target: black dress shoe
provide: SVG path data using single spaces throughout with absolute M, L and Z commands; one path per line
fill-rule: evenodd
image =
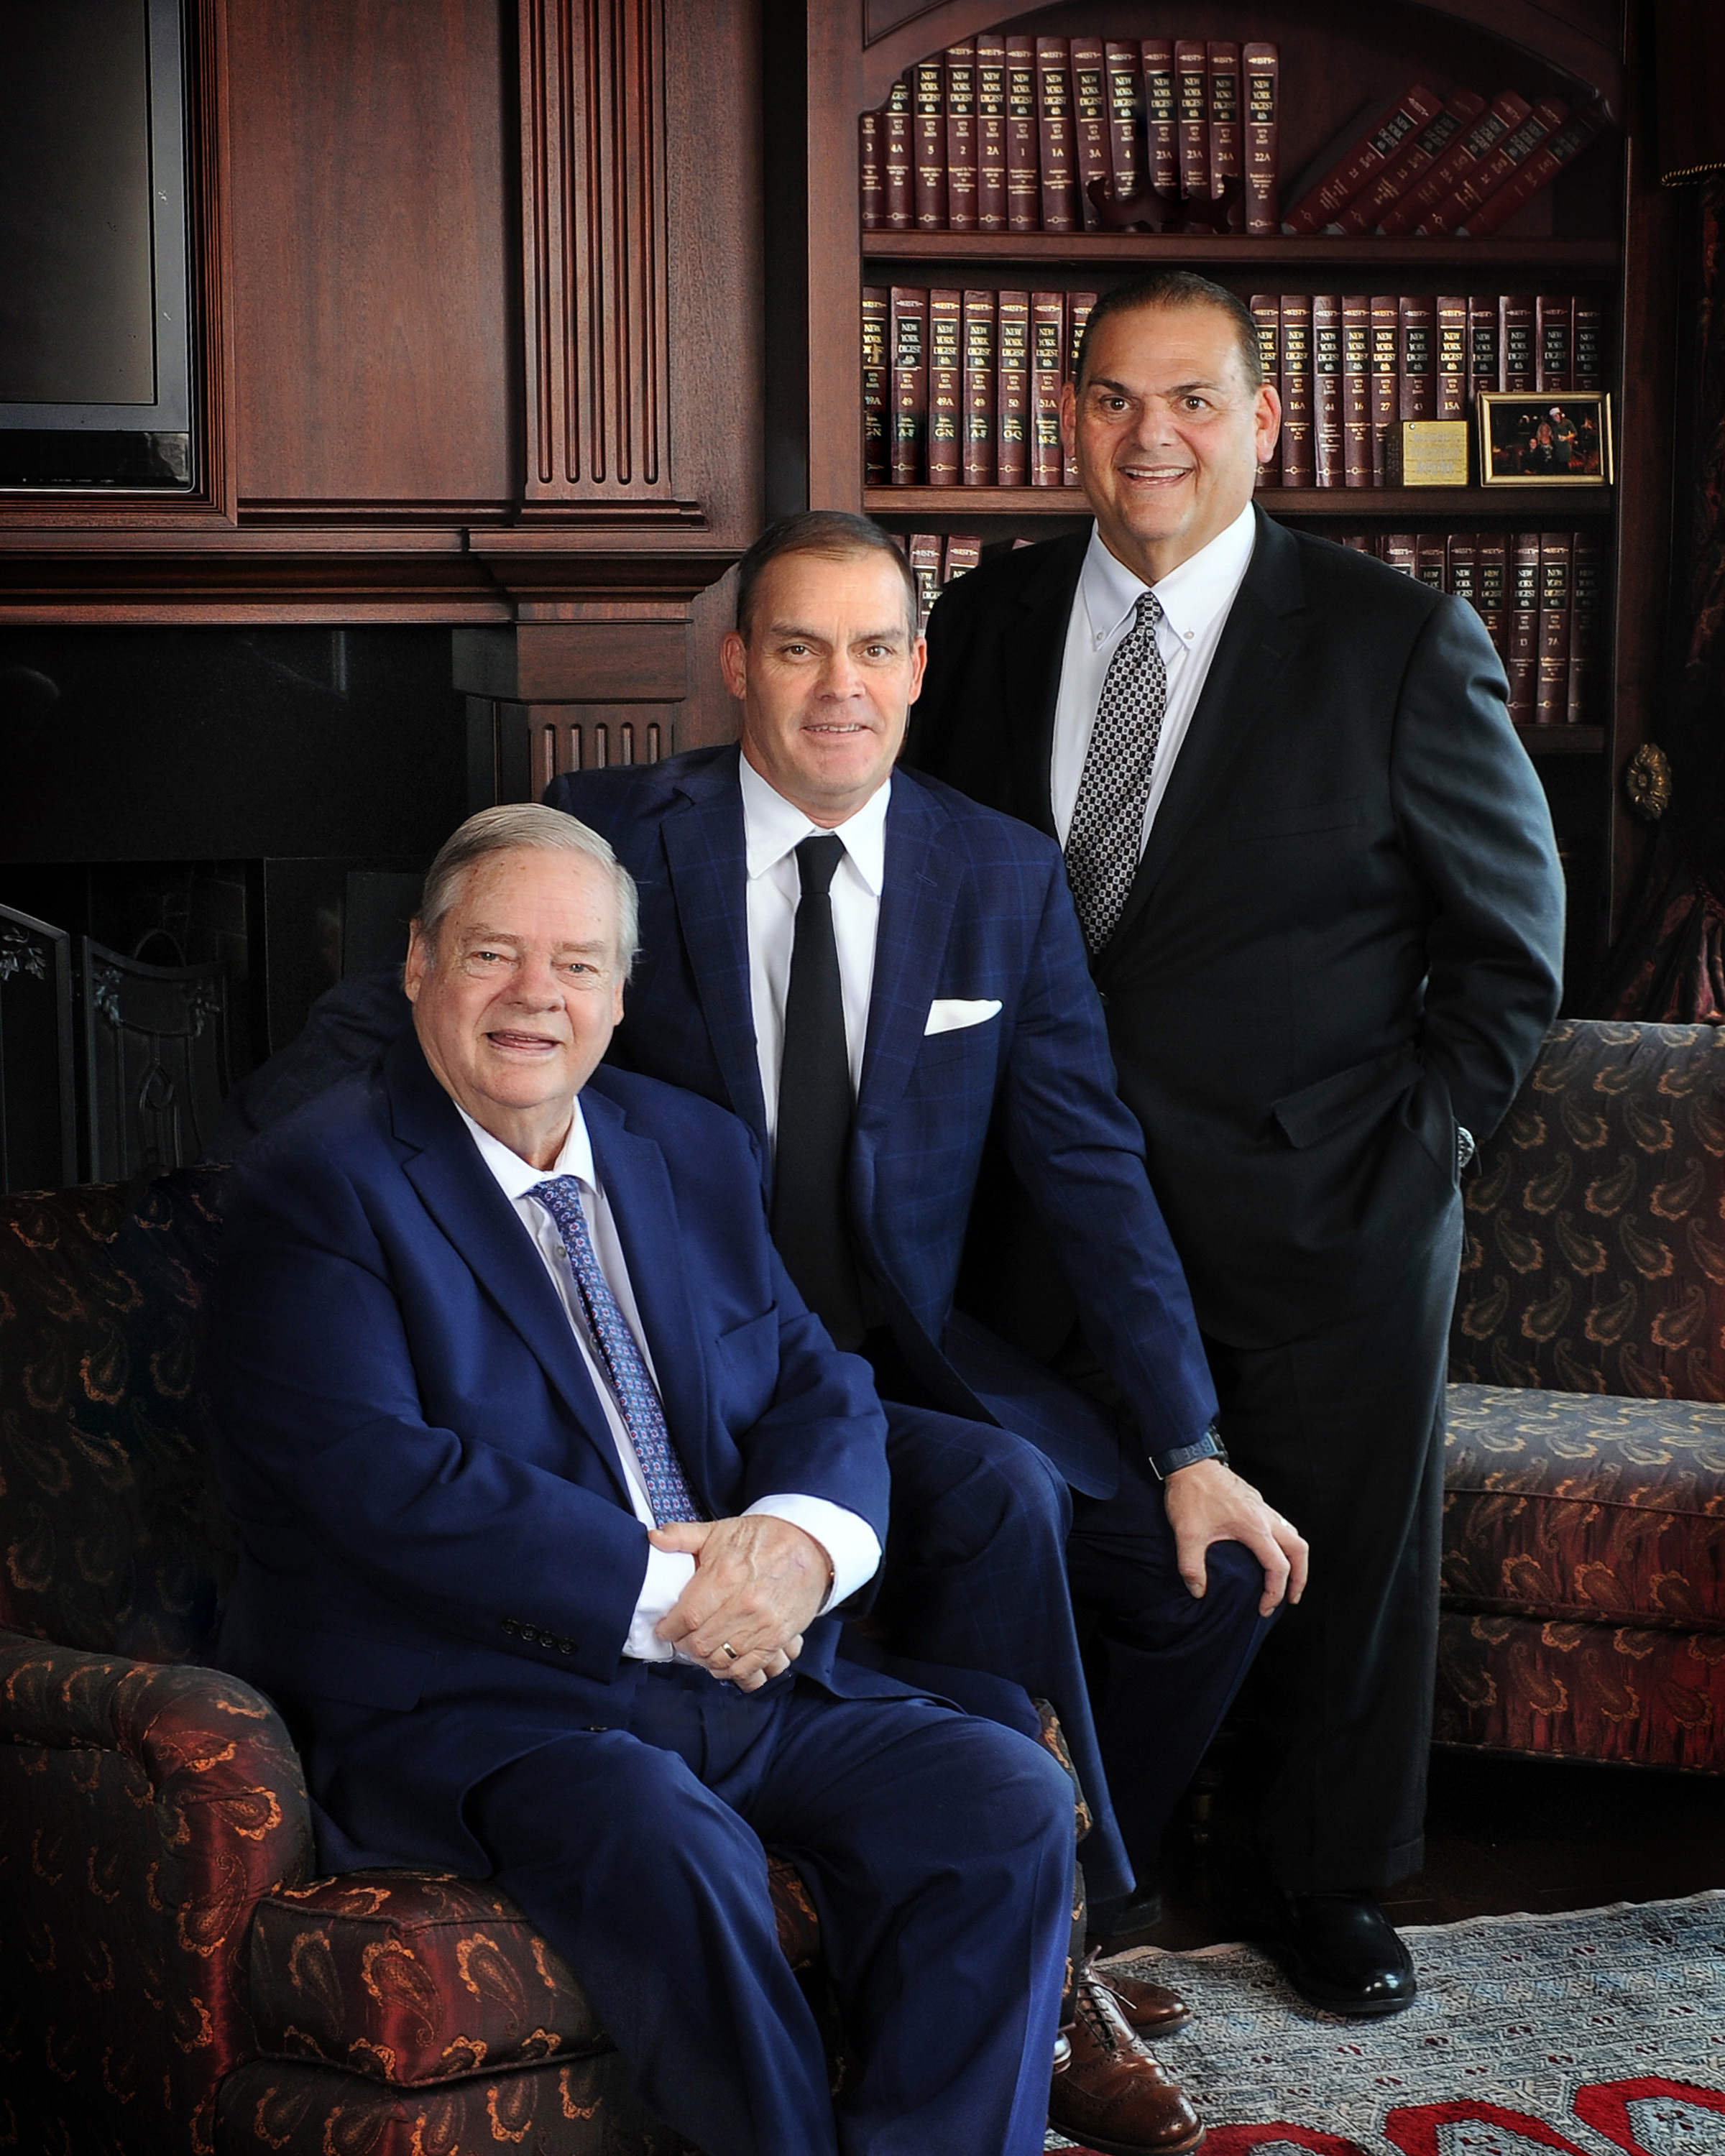
M 1341 2015 L 1370 2018 L 1399 2012 L 1413 2003 L 1418 1989 L 1411 1958 L 1371 1893 L 1361 1890 L 1304 1894 L 1271 1888 L 1278 1928 L 1271 1948 L 1297 1991 L 1312 2004 Z
M 1144 1943 L 1163 1919 L 1165 1911 L 1163 1896 L 1159 1886 L 1137 1891 L 1131 1896 L 1092 1905 L 1087 1915 L 1087 1942 L 1106 1954 L 1114 1954 Z

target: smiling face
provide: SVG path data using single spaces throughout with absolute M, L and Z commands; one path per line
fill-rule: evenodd
M 896 562 L 872 551 L 835 558 L 786 553 L 767 564 L 756 587 L 747 638 L 727 634 L 720 654 L 727 686 L 743 702 L 741 750 L 756 772 L 816 824 L 831 829 L 857 812 L 887 779 L 903 741 L 910 705 L 920 691 L 927 649 L 907 618 L 906 583 Z
M 552 1165 L 570 1127 L 572 1100 L 601 1060 L 622 1014 L 622 981 L 618 960 L 618 910 L 614 883 L 600 863 L 576 854 L 519 847 L 484 856 L 468 870 L 438 931 L 434 952 L 415 922 L 403 980 L 420 1045 L 438 1081 L 475 1122 L 536 1167 Z
M 1235 323 L 1216 306 L 1197 305 L 1149 306 L 1103 318 L 1086 341 L 1081 393 L 1067 385 L 1063 393 L 1063 428 L 1104 542 L 1117 558 L 1148 583 L 1157 583 L 1225 530 L 1252 500 L 1257 467 L 1273 453 L 1281 413 L 1276 391 L 1267 383 L 1254 389 L 1243 367 Z

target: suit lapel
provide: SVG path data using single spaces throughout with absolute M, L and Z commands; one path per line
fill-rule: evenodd
M 735 751 L 690 776 L 681 787 L 682 800 L 665 818 L 660 829 L 680 929 L 730 1108 L 747 1123 L 764 1150 L 768 1139 L 752 1014 L 746 912 L 747 853 Z
M 1010 765 L 1009 811 L 1050 835 L 1055 835 L 1050 793 L 1050 773 L 1055 723 L 1069 617 L 1089 542 L 1088 531 L 1039 547 L 1037 552 L 1046 557 L 1018 595 L 1002 633 L 1002 662 L 1006 686 L 1003 744 Z
M 885 828 L 885 869 L 857 1121 L 860 1133 L 885 1126 L 901 1100 L 921 1050 L 931 1004 L 939 980 L 962 870 L 953 850 L 936 843 L 947 820 L 945 811 L 913 778 L 901 771 L 894 777 Z

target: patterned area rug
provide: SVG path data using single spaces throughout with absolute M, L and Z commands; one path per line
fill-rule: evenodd
M 1725 2156 L 1725 1889 L 1693 1897 L 1559 1915 L 1488 1917 L 1404 1932 L 1419 1972 L 1420 1995 L 1408 2012 L 1379 2022 L 1339 2020 L 1304 2005 L 1265 1954 L 1246 1945 L 1222 1945 L 1183 1955 L 1137 1949 L 1116 1963 L 1184 1990 L 1197 2010 L 1189 2028 L 1156 2048 L 1183 2082 L 1209 2127 L 1205 2156 Z M 1051 2134 L 1050 2148 L 1075 2146 Z

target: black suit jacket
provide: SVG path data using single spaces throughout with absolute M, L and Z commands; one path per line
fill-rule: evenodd
M 1481 1137 L 1496 1127 L 1526 1074 L 1559 1001 L 1563 890 L 1544 793 L 1507 717 L 1503 670 L 1474 610 L 1358 553 L 1279 526 L 1258 511 L 1255 547 L 1114 937 L 1094 962 L 1124 1097 L 1143 1124 L 1150 1169 L 1208 1333 L 1238 1346 L 1265 1346 L 1377 1297 L 1444 1232 L 1455 1191 L 1455 1123 Z M 1009 553 L 947 588 L 929 623 L 929 666 L 906 759 L 973 796 L 1052 833 L 1049 761 L 1066 626 L 1088 534 Z

